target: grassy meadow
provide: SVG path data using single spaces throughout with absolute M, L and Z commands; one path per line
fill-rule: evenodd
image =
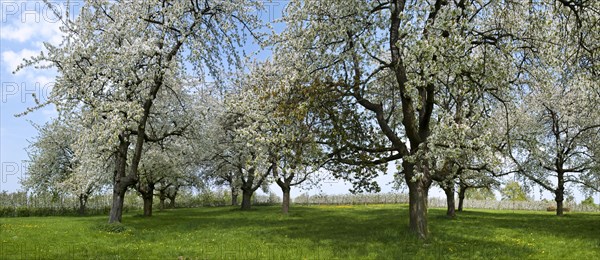
M 428 241 L 420 241 L 407 234 L 408 212 L 407 205 L 374 205 L 370 206 L 293 206 L 288 217 L 281 214 L 278 206 L 263 206 L 244 212 L 232 207 L 213 207 L 167 210 L 162 212 L 156 211 L 154 216 L 149 218 L 134 214 L 126 214 L 123 218 L 123 226 L 113 226 L 106 224 L 107 216 L 69 217 L 40 217 L 0 218 L 0 259 L 257 259 L 482 259 L 600 259 L 600 213 L 570 213 L 563 217 L 555 217 L 552 212 L 518 211 L 494 211 L 472 210 L 459 213 L 455 219 L 446 219 L 444 209 L 429 209 L 429 218 L 431 237 Z

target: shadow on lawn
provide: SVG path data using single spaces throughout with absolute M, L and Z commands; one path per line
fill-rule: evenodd
M 528 233 L 545 234 L 566 239 L 585 239 L 596 240 L 600 239 L 600 222 L 597 215 L 587 214 L 568 213 L 564 216 L 560 217 L 550 213 L 546 214 L 542 213 L 532 214 L 532 213 L 516 211 L 512 213 L 508 212 L 504 212 L 498 213 L 482 211 L 468 211 L 459 213 L 459 220 L 465 221 L 477 226 L 482 230 L 488 230 L 497 228 L 516 229 L 523 233 Z
M 331 250 L 338 258 L 375 256 L 379 258 L 401 257 L 466 258 L 526 258 L 537 252 L 528 246 L 507 242 L 499 242 L 485 237 L 493 238 L 497 229 L 517 229 L 524 233 L 546 233 L 567 240 L 571 238 L 598 239 L 600 223 L 596 219 L 597 215 L 574 215 L 561 218 L 550 215 L 519 213 L 498 213 L 474 211 L 460 212 L 456 219 L 449 220 L 444 217 L 445 210 L 431 208 L 429 215 L 430 230 L 433 238 L 424 242 L 416 239 L 408 233 L 408 214 L 406 206 L 378 208 L 357 206 L 349 208 L 331 206 L 325 207 L 305 207 L 297 206 L 292 208 L 288 216 L 281 215 L 278 207 L 258 207 L 250 211 L 241 211 L 236 208 L 205 208 L 192 216 L 190 210 L 179 210 L 158 212 L 151 224 L 144 218 L 130 218 L 126 222 L 138 229 L 150 228 L 162 232 L 189 232 L 215 229 L 225 233 L 245 232 L 256 239 L 247 242 L 260 244 L 271 243 L 275 246 L 293 251 L 296 241 L 303 241 L 316 250 Z M 469 233 L 478 235 L 474 236 L 464 236 Z

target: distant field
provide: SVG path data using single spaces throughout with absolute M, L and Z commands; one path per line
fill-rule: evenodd
M 158 212 L 151 219 L 127 213 L 123 218 L 124 227 L 112 227 L 105 224 L 107 216 L 77 217 L 46 217 L 0 218 L 0 259 L 253 259 L 463 259 L 468 258 L 495 259 L 600 259 L 600 213 L 573 213 L 561 218 L 554 216 L 552 212 L 516 211 L 491 211 L 471 210 L 459 213 L 456 219 L 446 219 L 442 209 L 430 209 L 429 214 L 431 240 L 419 241 L 406 234 L 408 218 L 406 205 L 379 205 L 375 206 L 293 206 L 289 216 L 284 216 L 279 213 L 280 208 L 273 206 L 255 207 L 251 212 L 243 212 L 231 207 L 180 209 Z M 119 232 L 107 232 L 112 228 Z

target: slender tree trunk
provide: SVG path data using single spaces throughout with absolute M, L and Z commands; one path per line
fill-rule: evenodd
M 253 192 L 251 189 L 242 189 L 243 193 L 242 196 L 242 200 L 241 209 L 244 210 L 250 210 L 251 208 L 251 199 Z
M 233 206 L 237 206 L 238 204 L 238 198 L 239 192 L 237 188 L 236 187 L 232 187 L 231 190 L 231 205 Z
M 559 170 L 558 173 L 558 186 L 556 190 L 555 191 L 555 199 L 557 207 L 556 208 L 556 215 L 559 216 L 563 216 L 564 214 L 563 202 L 564 200 L 564 172 L 563 172 Z
M 444 188 L 443 189 L 446 195 L 447 205 L 447 211 L 446 216 L 450 218 L 454 218 L 455 216 L 455 201 L 454 186 L 451 182 L 451 184 L 446 184 Z
M 467 186 L 461 185 L 460 184 L 459 192 L 459 196 L 458 211 L 461 212 L 463 211 L 463 206 L 465 195 L 467 188 Z
M 414 175 L 414 165 L 407 163 L 403 163 L 405 174 L 405 179 L 409 189 L 409 229 L 421 239 L 426 239 L 428 236 L 427 214 L 428 204 L 428 191 L 431 184 L 431 180 L 428 173 L 425 174 L 415 181 L 411 180 Z

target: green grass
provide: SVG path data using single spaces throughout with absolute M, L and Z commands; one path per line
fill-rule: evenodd
M 124 225 L 116 227 L 105 224 L 107 216 L 77 217 L 50 217 L 0 218 L 0 259 L 225 259 L 347 259 L 351 258 L 370 259 L 493 259 L 520 259 L 524 258 L 545 259 L 600 259 L 600 214 L 571 213 L 564 217 L 557 217 L 548 212 L 510 211 L 480 211 L 470 210 L 459 214 L 456 219 L 446 219 L 442 209 L 430 209 L 429 216 L 431 238 L 427 241 L 420 241 L 407 234 L 407 207 L 403 205 L 380 205 L 374 206 L 352 206 L 292 207 L 289 217 L 279 214 L 279 207 L 255 207 L 253 211 L 243 212 L 230 207 L 183 209 L 158 212 L 151 219 L 127 213 L 123 218 Z

